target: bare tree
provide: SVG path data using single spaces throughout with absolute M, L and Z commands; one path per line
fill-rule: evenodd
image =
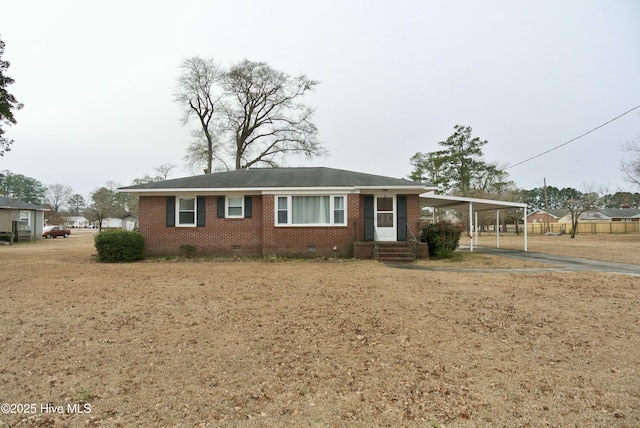
M 631 155 L 626 159 L 621 160 L 621 171 L 625 174 L 627 179 L 638 186 L 640 186 L 640 134 L 633 141 L 623 144 L 623 149 Z
M 579 216 L 588 210 L 593 209 L 597 206 L 599 199 L 599 194 L 590 188 L 585 186 L 585 193 L 578 193 L 573 197 L 566 199 L 565 206 L 569 211 L 571 218 L 571 225 L 572 227 L 570 237 L 575 238 L 579 222 Z
M 187 148 L 185 156 L 183 158 L 186 163 L 188 168 L 193 172 L 203 170 L 207 171 L 208 167 L 209 152 L 207 139 L 199 129 L 192 131 L 193 139 Z M 231 170 L 226 160 L 227 156 L 227 151 L 225 147 L 220 144 L 218 134 L 213 132 L 211 136 L 213 140 L 212 161 L 212 172 L 221 170 L 226 171 Z
M 167 180 L 167 178 L 171 175 L 172 171 L 176 168 L 176 164 L 165 163 L 154 168 L 154 170 L 158 173 L 160 178 L 163 180 Z
M 244 168 L 259 164 L 275 167 L 279 165 L 288 154 L 302 154 L 308 157 L 322 156 L 327 153 L 319 141 L 317 128 L 312 120 L 315 111 L 301 101 L 319 83 L 304 76 L 292 77 L 285 73 L 274 69 L 265 63 L 245 60 L 233 65 L 227 70 L 223 70 L 211 60 L 196 57 L 184 60 L 174 100 L 184 107 L 183 122 L 187 123 L 192 117 L 197 117 L 200 124 L 184 158 L 192 171 L 204 166 L 205 172 Z
M 265 164 L 271 166 L 278 166 L 283 157 L 289 154 L 303 154 L 308 157 L 324 156 L 326 151 L 318 140 L 318 129 L 312 121 L 314 110 L 299 101 L 308 92 L 313 90 L 319 83 L 304 76 L 292 77 L 271 67 L 267 63 L 244 60 L 232 66 L 225 75 L 224 88 L 227 95 L 224 105 L 225 120 L 232 137 L 236 169 L 247 167 L 257 164 Z
M 207 165 L 206 172 L 212 172 L 214 155 L 213 121 L 221 95 L 219 91 L 219 82 L 222 76 L 222 72 L 219 66 L 210 58 L 204 59 L 197 56 L 190 58 L 184 59 L 182 65 L 174 100 L 183 107 L 183 124 L 187 124 L 195 116 L 199 123 L 199 130 L 206 140 L 207 154 Z
M 71 187 L 60 184 L 55 184 L 47 186 L 45 193 L 45 203 L 49 205 L 54 212 L 58 212 L 63 205 L 67 203 L 73 192 Z

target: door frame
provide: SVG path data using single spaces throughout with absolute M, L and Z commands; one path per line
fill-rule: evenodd
M 379 241 L 397 241 L 397 199 L 395 194 L 374 194 L 374 229 L 376 232 Z M 392 211 L 393 227 L 378 227 L 378 198 L 392 198 Z M 384 213 L 389 213 L 389 211 L 381 211 Z

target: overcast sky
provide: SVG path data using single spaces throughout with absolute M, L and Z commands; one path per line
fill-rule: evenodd
M 291 75 L 304 74 L 322 83 L 306 101 L 317 109 L 315 121 L 330 157 L 308 161 L 301 157 L 288 157 L 287 166 L 324 166 L 402 178 L 411 173 L 410 158 L 414 153 L 436 151 L 457 124 L 473 127 L 473 135 L 489 142 L 484 148 L 485 160 L 510 166 L 564 143 L 640 105 L 640 4 L 637 0 L 433 1 L 427 0 L 351 1 L 347 0 L 306 2 L 294 0 L 252 1 L 184 0 L 180 2 L 114 0 L 107 2 L 34 0 L 5 2 L 0 17 L 0 38 L 7 44 L 3 59 L 12 62 L 7 74 L 17 81 L 8 89 L 26 106 L 15 115 L 19 124 L 5 128 L 6 136 L 15 140 L 13 150 L 0 159 L 0 169 L 32 177 L 47 185 L 61 183 L 85 196 L 110 180 L 125 186 L 165 162 L 179 165 L 172 178 L 189 175 L 182 158 L 190 138 L 189 127 L 181 126 L 179 109 L 172 97 L 183 58 L 194 56 L 211 57 L 224 66 L 245 59 L 264 62 Z M 623 143 L 640 136 L 640 107 L 603 128 L 546 155 L 507 170 L 520 189 L 530 189 L 546 184 L 583 190 L 585 185 L 636 191 L 619 170 Z

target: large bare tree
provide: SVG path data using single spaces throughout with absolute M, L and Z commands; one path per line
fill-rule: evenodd
M 221 96 L 220 87 L 220 82 L 223 72 L 212 58 L 202 58 L 197 56 L 190 58 L 184 59 L 182 65 L 174 100 L 183 108 L 183 124 L 187 124 L 193 117 L 197 118 L 199 125 L 199 134 L 204 137 L 206 149 L 206 172 L 212 172 L 215 149 L 213 133 L 214 119 Z
M 292 77 L 285 73 L 274 69 L 264 62 L 255 62 L 244 60 L 232 66 L 225 75 L 224 86 L 226 94 L 224 115 L 228 127 L 231 132 L 236 169 L 248 167 L 258 163 L 276 167 L 287 154 L 303 154 L 309 158 L 327 154 L 318 139 L 318 129 L 312 121 L 314 110 L 300 101 L 311 90 L 320 83 L 304 76 Z
M 324 156 L 326 152 L 318 138 L 318 130 L 313 121 L 314 109 L 302 102 L 305 95 L 314 89 L 318 82 L 304 76 L 292 77 L 285 73 L 274 69 L 264 62 L 255 62 L 244 60 L 223 71 L 211 60 L 205 60 L 195 57 L 184 61 L 175 100 L 185 107 L 183 120 L 187 123 L 194 115 L 200 119 L 200 129 L 194 132 L 194 140 L 188 147 L 185 159 L 192 170 L 204 164 L 203 159 L 207 160 L 206 172 L 216 169 L 238 169 L 258 165 L 279 166 L 287 155 L 302 154 L 308 157 Z M 201 76 L 210 76 L 206 80 Z
M 72 188 L 68 186 L 61 184 L 54 184 L 47 186 L 45 193 L 45 203 L 51 208 L 53 212 L 57 212 L 67 203 L 73 192 Z

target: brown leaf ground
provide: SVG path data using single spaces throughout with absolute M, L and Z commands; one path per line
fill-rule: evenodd
M 504 268 L 504 273 L 458 272 L 395 269 L 372 261 L 266 261 L 156 260 L 130 264 L 99 264 L 92 261 L 94 250 L 90 233 L 76 232 L 70 238 L 0 247 L 1 297 L 0 316 L 0 400 L 4 403 L 37 404 L 36 413 L 0 413 L 0 426 L 120 426 L 124 427 L 173 426 L 524 426 L 640 426 L 640 278 L 602 273 L 508 272 L 526 262 L 473 254 L 456 263 L 456 267 Z M 599 235 L 549 241 L 549 237 L 529 237 L 531 251 L 578 251 L 639 264 L 640 235 Z M 89 413 L 51 414 L 45 406 L 88 405 Z

